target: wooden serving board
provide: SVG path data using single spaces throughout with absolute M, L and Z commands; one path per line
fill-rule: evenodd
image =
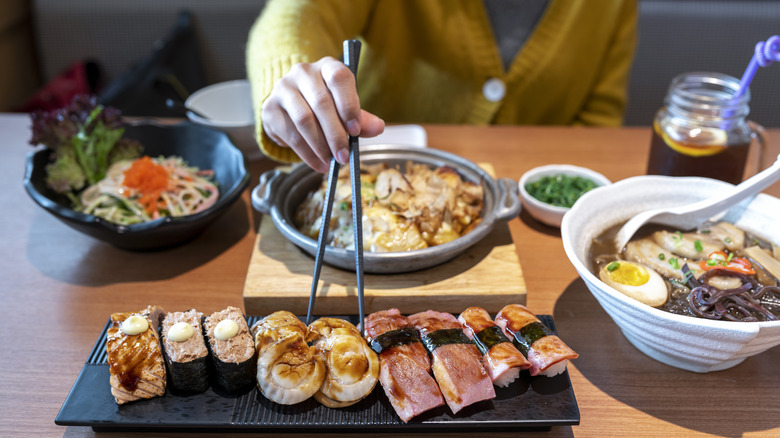
M 480 306 L 493 314 L 509 303 L 526 303 L 526 288 L 522 271 L 508 225 L 500 221 L 483 239 L 449 262 L 420 271 L 400 274 L 365 274 L 364 279 L 364 304 L 366 313 L 397 307 L 404 315 L 430 309 L 457 314 L 471 306 Z M 293 244 L 279 232 L 268 215 L 262 218 L 251 258 L 243 293 L 245 313 L 252 315 L 266 315 L 278 310 L 287 310 L 299 315 L 306 315 L 315 259 Z M 358 313 L 355 271 L 347 271 L 324 264 L 321 273 L 314 314 L 331 314 L 346 315 Z

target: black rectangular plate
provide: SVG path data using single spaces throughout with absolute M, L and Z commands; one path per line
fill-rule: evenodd
M 551 378 L 540 376 L 533 377 L 525 370 L 518 379 L 506 388 L 496 387 L 496 398 L 474 404 L 453 415 L 446 405 L 427 412 L 405 424 L 398 418 L 379 384 L 369 396 L 352 406 L 339 409 L 327 408 L 313 399 L 291 406 L 280 405 L 266 399 L 255 386 L 236 394 L 225 394 L 213 381 L 207 392 L 191 395 L 177 394 L 169 390 L 165 396 L 118 406 L 110 392 L 109 374 L 105 351 L 107 323 L 55 420 L 56 424 L 66 426 L 90 426 L 97 431 L 133 430 L 220 431 L 296 431 L 317 429 L 324 431 L 365 431 L 388 432 L 402 431 L 531 430 L 548 430 L 553 426 L 579 425 L 580 415 L 568 371 Z M 555 333 L 555 328 L 551 315 L 539 315 L 540 320 Z M 358 322 L 356 316 L 340 316 L 354 323 Z M 249 316 L 250 327 L 259 318 Z

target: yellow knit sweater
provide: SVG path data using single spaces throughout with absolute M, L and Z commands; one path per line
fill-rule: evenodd
M 361 106 L 390 123 L 521 124 L 574 124 L 615 126 L 621 124 L 626 98 L 626 88 L 636 41 L 636 0 L 551 0 L 543 16 L 508 70 L 504 69 L 486 12 L 480 0 L 270 0 L 250 32 L 247 48 L 247 70 L 252 85 L 259 143 L 264 153 L 273 159 L 284 162 L 300 161 L 291 149 L 279 147 L 263 134 L 259 109 L 275 83 L 297 62 L 313 62 L 327 55 L 339 58 L 343 40 L 359 37 L 363 43 L 357 78 Z M 507 86 L 503 98 L 495 102 L 484 97 L 483 86 L 494 77 Z

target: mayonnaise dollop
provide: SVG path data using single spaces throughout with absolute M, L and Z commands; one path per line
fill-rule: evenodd
M 191 324 L 184 322 L 178 322 L 170 327 L 167 336 L 169 340 L 176 342 L 182 342 L 187 340 L 194 335 L 195 331 Z
M 218 323 L 214 330 L 214 334 L 217 339 L 222 340 L 227 340 L 235 336 L 238 332 L 238 326 L 235 321 L 229 319 L 225 319 Z
M 120 329 L 124 334 L 129 335 L 137 335 L 146 331 L 149 327 L 147 319 L 137 314 L 135 314 L 130 316 L 125 320 L 121 323 Z

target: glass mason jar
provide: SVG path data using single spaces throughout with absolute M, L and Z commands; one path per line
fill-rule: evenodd
M 682 74 L 673 79 L 664 102 L 665 106 L 658 111 L 654 120 L 650 154 L 646 174 L 677 176 L 697 176 L 713 178 L 737 184 L 743 180 L 751 144 L 757 143 L 759 164 L 764 142 L 761 126 L 747 120 L 750 97 L 749 90 L 739 96 L 735 96 L 739 88 L 739 79 L 724 74 L 695 72 Z

